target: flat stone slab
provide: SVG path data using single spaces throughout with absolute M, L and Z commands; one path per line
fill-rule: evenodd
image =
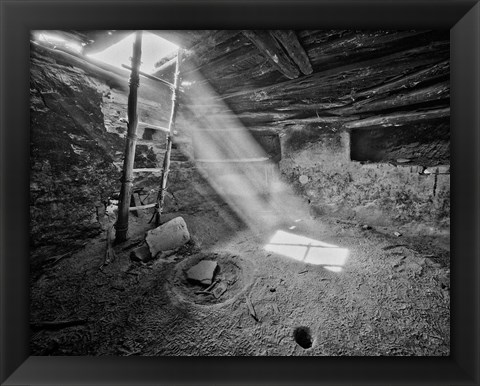
M 174 250 L 182 246 L 190 240 L 190 235 L 186 223 L 182 217 L 177 217 L 156 228 L 147 232 L 146 241 L 149 247 L 152 257 L 155 257 L 160 252 Z
M 216 261 L 207 260 L 203 260 L 198 263 L 186 271 L 187 279 L 194 282 L 197 282 L 203 285 L 209 285 L 212 283 L 214 274 L 218 264 Z

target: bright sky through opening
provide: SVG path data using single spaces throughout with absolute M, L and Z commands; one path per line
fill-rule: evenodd
M 178 50 L 178 46 L 152 33 L 143 30 L 142 43 L 142 52 L 141 59 L 142 63 L 140 69 L 142 71 L 148 73 L 154 72 L 154 64 L 161 59 Z M 87 55 L 88 56 L 114 66 L 121 68 L 122 64 L 131 65 L 131 58 L 133 51 L 133 44 L 135 36 L 135 32 L 124 39 L 101 52 Z
M 54 45 L 58 44 L 64 47 L 77 53 L 81 53 L 82 51 L 82 45 L 78 44 L 78 43 L 66 41 L 66 40 L 54 34 L 51 34 L 42 32 L 40 33 L 36 33 L 35 36 L 36 36 L 35 40 L 42 42 L 45 42 Z

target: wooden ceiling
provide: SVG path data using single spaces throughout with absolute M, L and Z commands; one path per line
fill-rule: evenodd
M 182 66 L 183 80 L 192 82 L 191 87 L 186 88 L 182 99 L 183 113 L 200 122 L 213 113 L 218 116 L 234 113 L 247 127 L 280 130 L 288 127 L 314 124 L 348 128 L 357 128 L 378 125 L 388 126 L 435 118 L 449 118 L 449 31 L 387 30 L 356 31 L 343 30 L 257 31 L 223 30 L 199 31 L 150 31 L 186 49 Z M 116 42 L 132 31 L 61 31 L 85 44 L 85 52 L 99 51 Z M 173 71 L 174 61 L 170 60 L 157 69 L 156 76 L 168 78 Z M 206 85 L 215 92 L 205 95 Z

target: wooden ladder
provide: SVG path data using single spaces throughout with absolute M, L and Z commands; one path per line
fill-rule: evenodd
M 172 135 L 174 131 L 175 123 L 178 107 L 177 95 L 178 95 L 180 79 L 180 67 L 182 51 L 178 50 L 176 61 L 176 68 L 173 84 L 164 80 L 140 71 L 141 55 L 142 31 L 137 31 L 133 47 L 133 55 L 131 61 L 131 66 L 122 66 L 131 70 L 129 85 L 130 89 L 128 99 L 128 126 L 126 139 L 125 154 L 121 182 L 122 182 L 119 201 L 118 212 L 118 217 L 115 224 L 116 234 L 116 243 L 122 242 L 127 239 L 128 227 L 129 211 L 142 209 L 155 208 L 151 221 L 155 218 L 155 225 L 159 226 L 164 203 L 167 182 L 170 166 L 170 157 L 172 146 Z M 162 168 L 161 185 L 157 196 L 156 203 L 138 206 L 134 207 L 130 207 L 133 183 L 133 175 L 137 172 L 158 172 L 159 168 L 148 168 L 134 169 L 134 161 L 137 138 L 136 134 L 137 130 L 137 126 L 145 124 L 142 122 L 138 122 L 137 110 L 137 105 L 139 81 L 140 75 L 150 79 L 158 81 L 161 84 L 168 87 L 172 92 L 172 103 L 169 121 L 168 128 L 154 127 L 167 133 L 167 144 Z M 148 125 L 149 128 L 154 126 Z

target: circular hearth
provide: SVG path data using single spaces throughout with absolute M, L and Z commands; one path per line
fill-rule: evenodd
M 196 304 L 203 306 L 211 306 L 221 304 L 229 303 L 235 299 L 244 292 L 247 287 L 253 282 L 253 264 L 248 260 L 237 255 L 225 253 L 214 253 L 210 254 L 200 253 L 178 263 L 172 273 L 173 278 L 167 281 L 169 293 L 175 297 L 178 301 Z M 217 266 L 214 272 L 212 284 L 202 284 L 197 281 L 192 281 L 187 276 L 187 272 L 193 267 L 198 265 L 201 261 L 216 262 Z

